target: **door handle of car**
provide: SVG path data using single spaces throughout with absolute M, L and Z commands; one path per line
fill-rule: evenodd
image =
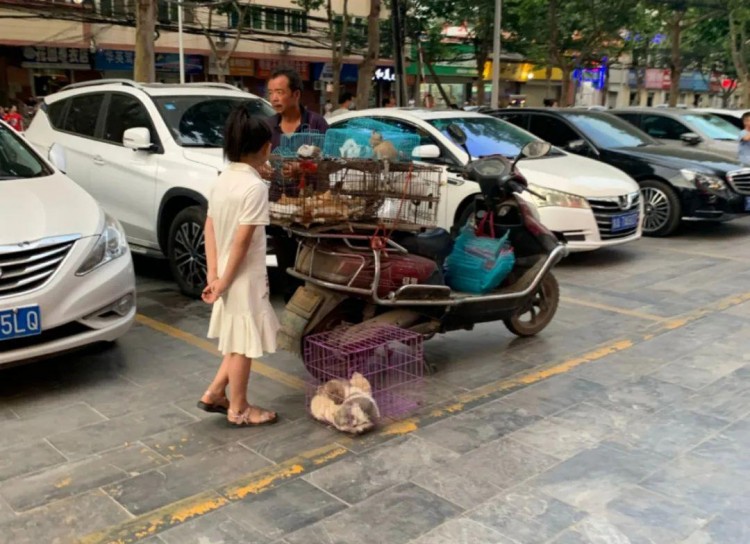
M 100 166 L 105 165 L 105 160 L 100 156 L 98 155 L 93 158 L 94 165 L 95 164 Z

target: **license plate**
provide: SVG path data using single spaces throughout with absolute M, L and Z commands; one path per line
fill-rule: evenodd
M 746 196 L 745 199 L 745 211 L 750 211 L 750 196 Z
M 39 306 L 29 306 L 20 308 L 5 310 L 0 310 L 0 341 L 23 337 L 38 335 L 42 333 L 41 324 L 41 316 Z
M 639 217 L 639 212 L 632 212 L 634 213 L 623 214 L 612 217 L 612 223 L 611 232 L 618 232 L 636 227 L 638 225 Z

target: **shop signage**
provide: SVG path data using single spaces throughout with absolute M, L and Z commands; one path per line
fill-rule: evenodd
M 133 71 L 134 67 L 134 51 L 110 50 L 98 50 L 93 60 L 95 69 L 105 71 Z M 155 58 L 155 70 L 158 72 L 171 72 L 175 73 L 179 72 L 179 55 L 175 53 L 156 53 Z M 189 54 L 184 56 L 186 74 L 199 74 L 203 72 L 203 57 L 199 55 L 195 55 Z
M 26 68 L 79 69 L 85 70 L 90 69 L 90 55 L 88 50 L 84 49 L 62 47 L 46 46 L 27 46 L 23 48 L 23 59 L 22 67 Z
M 275 70 L 282 68 L 290 68 L 298 72 L 303 81 L 310 81 L 310 63 L 301 60 L 271 59 L 262 59 L 256 61 L 255 70 L 256 77 L 263 79 L 268 79 Z
M 375 70 L 372 80 L 379 82 L 394 82 L 396 79 L 396 75 L 395 71 L 393 67 L 380 67 Z
M 645 77 L 645 87 L 648 89 L 669 90 L 671 86 L 671 72 L 667 69 L 647 69 Z

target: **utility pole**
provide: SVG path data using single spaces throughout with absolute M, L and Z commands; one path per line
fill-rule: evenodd
M 136 37 L 135 50 L 134 79 L 139 82 L 148 83 L 154 82 L 155 78 L 155 57 L 154 46 L 156 19 L 156 0 L 137 0 L 136 7 Z
M 393 46 L 395 60 L 396 76 L 397 104 L 400 108 L 407 105 L 407 91 L 406 76 L 404 66 L 403 43 L 403 32 L 401 19 L 402 13 L 400 0 L 392 0 L 391 3 L 392 14 L 391 12 L 392 22 Z
M 499 106 L 500 82 L 500 62 L 501 40 L 502 6 L 502 0 L 495 0 L 495 11 L 493 35 L 494 36 L 493 51 L 492 78 L 492 84 L 491 107 L 496 110 Z M 480 84 L 484 85 L 483 80 Z
M 181 84 L 185 84 L 185 64 L 184 53 L 183 30 L 183 3 L 181 0 L 178 5 L 178 39 L 179 61 L 179 75 Z

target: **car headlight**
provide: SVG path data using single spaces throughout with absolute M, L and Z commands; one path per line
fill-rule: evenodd
M 580 196 L 530 184 L 529 188 L 539 195 L 544 197 L 544 199 L 530 193 L 531 199 L 538 208 L 547 207 L 560 207 L 586 209 L 590 207 L 586 199 Z
M 128 247 L 125 234 L 117 220 L 106 214 L 104 228 L 86 259 L 76 273 L 77 276 L 82 276 L 115 259 L 128 253 Z
M 726 188 L 725 182 L 717 176 L 696 171 L 688 169 L 681 169 L 681 173 L 685 179 L 693 183 L 697 189 L 704 191 L 720 191 Z

